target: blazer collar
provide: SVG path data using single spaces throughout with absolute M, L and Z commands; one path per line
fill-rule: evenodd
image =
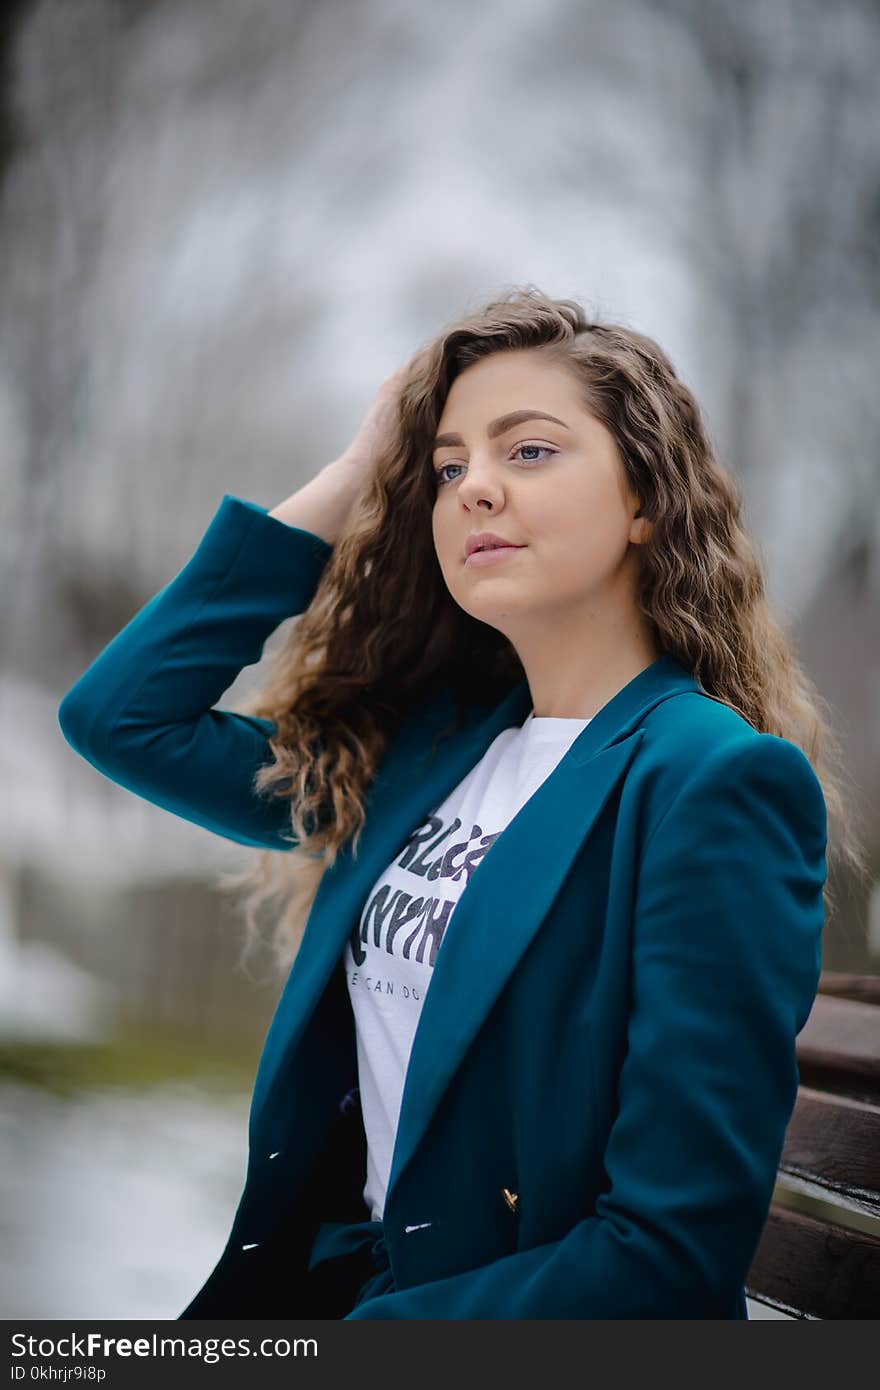
M 632 679 L 595 714 L 545 780 L 489 849 L 456 905 L 450 929 L 439 950 L 418 1023 L 409 1060 L 386 1199 L 386 1212 L 398 1181 L 424 1135 L 432 1115 L 478 1029 L 548 913 L 565 876 L 613 790 L 628 769 L 642 738 L 642 720 L 657 704 L 678 694 L 702 690 L 696 678 L 674 658 L 664 654 Z M 445 686 L 405 721 L 391 742 L 366 798 L 367 815 L 356 856 L 348 842 L 321 881 L 301 943 L 271 1023 L 255 1085 L 251 1120 L 268 1103 L 343 952 L 350 933 L 380 872 L 397 856 L 412 833 L 478 761 L 503 729 L 522 723 L 533 705 L 528 683 L 523 679 L 495 707 L 471 706 L 465 727 L 443 739 L 432 758 L 433 737 L 455 718 L 453 695 Z M 541 844 L 541 875 L 521 873 L 537 838 Z M 504 921 L 504 931 L 487 947 L 486 932 L 491 921 Z

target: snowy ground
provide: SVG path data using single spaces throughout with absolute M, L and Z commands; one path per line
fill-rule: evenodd
M 0 1316 L 7 1319 L 175 1319 L 211 1271 L 224 1246 L 245 1177 L 248 1096 L 216 1095 L 185 1083 L 165 1083 L 140 1091 L 109 1089 L 60 1097 L 4 1079 L 0 1084 Z

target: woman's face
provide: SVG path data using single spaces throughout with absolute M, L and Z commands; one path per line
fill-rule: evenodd
M 638 556 L 634 544 L 645 538 L 647 522 L 635 516 L 640 504 L 628 488 L 614 437 L 581 403 L 577 382 L 565 369 L 532 349 L 493 354 L 465 369 L 451 385 L 438 426 L 438 446 L 433 458 L 435 493 L 432 526 L 436 554 L 449 592 L 463 610 L 514 639 L 560 617 L 591 622 L 606 603 L 621 613 L 630 600 Z M 519 548 L 505 550 L 489 561 L 465 561 L 468 535 L 490 530 Z M 542 412 L 555 418 L 511 418 L 520 411 L 523 417 Z

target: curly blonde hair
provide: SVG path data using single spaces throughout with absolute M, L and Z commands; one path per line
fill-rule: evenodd
M 273 907 L 269 943 L 277 969 L 286 972 L 294 959 L 321 877 L 348 839 L 355 856 L 365 819 L 364 796 L 402 715 L 441 682 L 452 687 L 460 714 L 469 700 L 500 700 L 525 674 L 510 640 L 464 612 L 449 596 L 433 546 L 431 524 L 435 493 L 431 462 L 436 429 L 451 383 L 469 365 L 493 353 L 532 348 L 574 373 L 586 408 L 608 428 L 617 444 L 625 475 L 653 529 L 641 552 L 637 600 L 660 649 L 692 671 L 708 694 L 732 707 L 757 730 L 784 737 L 802 748 L 821 782 L 828 812 L 828 877 L 825 888 L 826 922 L 836 909 L 830 867 L 839 860 L 866 877 L 866 855 L 844 804 L 841 748 L 822 700 L 769 608 L 759 560 L 741 522 L 741 488 L 716 458 L 697 401 L 655 340 L 621 324 L 592 322 L 575 300 L 549 298 L 531 285 L 510 290 L 454 321 L 417 357 L 400 390 L 396 423 L 375 466 L 370 484 L 333 549 L 310 606 L 296 621 L 261 690 L 241 710 L 272 721 L 271 758 L 256 774 L 254 789 L 289 799 L 291 828 L 299 843 L 286 855 L 260 849 L 251 868 L 222 878 L 222 888 L 244 889 L 245 951 L 262 937 L 256 913 L 266 903 Z

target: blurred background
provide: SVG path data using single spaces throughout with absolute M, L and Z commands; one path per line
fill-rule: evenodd
M 841 915 L 824 943 L 826 969 L 880 973 L 880 624 L 880 412 L 877 387 L 880 218 L 880 10 L 865 0 L 487 0 L 416 4 L 383 0 L 7 0 L 0 23 L 0 637 L 0 1109 L 0 1302 L 4 1318 L 175 1318 L 209 1273 L 225 1242 L 245 1175 L 247 1107 L 262 1040 L 282 983 L 265 967 L 238 968 L 242 927 L 215 880 L 252 853 L 147 804 L 105 779 L 66 745 L 55 718 L 61 697 L 123 624 L 187 561 L 226 491 L 271 508 L 345 448 L 381 380 L 452 317 L 506 285 L 527 282 L 656 336 L 699 397 L 721 457 L 743 482 L 747 523 L 764 559 L 770 600 L 832 711 L 856 790 L 854 809 L 871 853 L 875 890 L 839 882 Z M 252 666 L 226 694 L 225 705 L 261 680 Z

